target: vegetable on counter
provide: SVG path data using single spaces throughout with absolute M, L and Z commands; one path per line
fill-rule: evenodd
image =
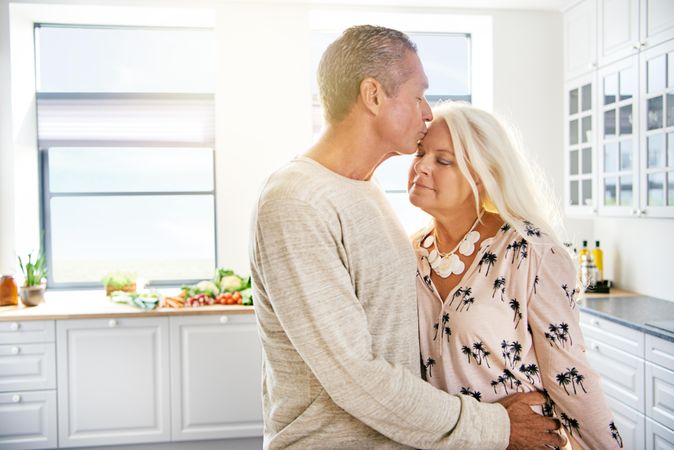
M 213 305 L 217 304 L 222 305 L 253 305 L 251 283 L 250 277 L 244 278 L 238 275 L 234 271 L 226 269 L 219 268 L 215 270 L 214 279 L 201 281 L 191 286 L 186 285 L 181 287 L 182 293 L 175 297 L 169 297 L 164 300 L 163 306 L 170 307 L 195 307 Z

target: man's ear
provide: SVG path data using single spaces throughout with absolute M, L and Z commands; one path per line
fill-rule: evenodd
M 360 85 L 360 97 L 366 109 L 370 111 L 373 115 L 377 115 L 382 103 L 384 93 L 382 85 L 374 78 L 368 77 L 363 80 Z

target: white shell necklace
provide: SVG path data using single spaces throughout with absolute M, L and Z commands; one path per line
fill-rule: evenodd
M 466 234 L 454 248 L 450 251 L 442 254 L 438 249 L 437 243 L 436 230 L 434 229 L 432 234 L 427 236 L 422 243 L 422 247 L 429 249 L 435 247 L 429 251 L 428 261 L 433 271 L 442 278 L 446 278 L 453 274 L 458 275 L 462 274 L 465 269 L 465 265 L 456 254 L 457 249 L 461 255 L 468 256 L 472 255 L 475 250 L 475 245 L 480 239 L 480 233 L 474 230 L 484 214 L 484 210 L 482 210 L 473 224 Z

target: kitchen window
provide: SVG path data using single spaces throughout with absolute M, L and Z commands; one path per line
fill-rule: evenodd
M 184 283 L 210 277 L 216 265 L 214 127 L 214 37 L 212 29 L 182 28 L 59 26 L 45 24 L 35 26 L 37 120 L 42 192 L 41 205 L 42 225 L 49 270 L 48 287 L 99 287 L 102 276 L 113 271 L 132 271 L 155 285 Z

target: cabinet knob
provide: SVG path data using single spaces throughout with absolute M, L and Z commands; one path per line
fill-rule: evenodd
M 224 324 L 228 323 L 229 319 L 229 317 L 224 315 L 220 317 L 220 323 Z
M 599 351 L 599 345 L 596 343 L 592 343 L 591 345 L 591 349 L 595 351 Z
M 642 215 L 646 215 L 647 213 L 648 212 L 644 209 L 640 210 L 639 209 L 639 213 L 640 217 Z
M 10 329 L 13 331 L 15 331 L 19 330 L 20 326 L 20 324 L 16 322 L 14 322 L 10 325 Z
M 16 394 L 12 396 L 12 402 L 17 403 L 19 403 L 21 400 L 21 396 L 18 394 Z
M 111 328 L 113 328 L 117 326 L 118 324 L 117 320 L 113 319 L 110 319 L 108 322 L 108 326 Z
M 596 319 L 592 319 L 591 323 L 595 326 L 599 326 L 600 324 L 600 322 Z
M 16 346 L 15 346 L 11 348 L 11 353 L 15 355 L 19 353 L 20 353 L 20 348 Z

